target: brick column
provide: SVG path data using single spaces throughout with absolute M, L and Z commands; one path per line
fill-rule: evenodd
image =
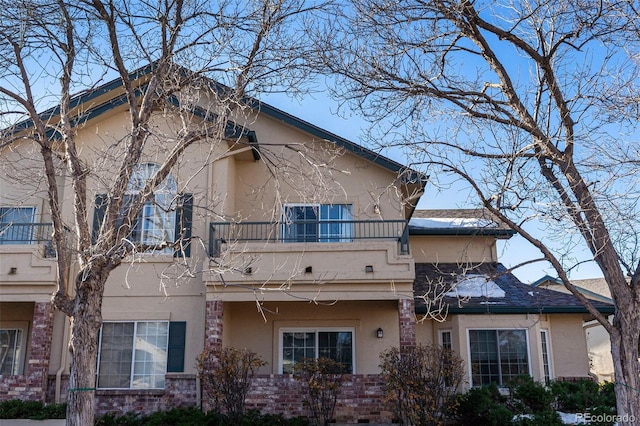
M 204 345 L 205 349 L 222 349 L 223 317 L 223 302 L 218 300 L 213 301 L 206 301 L 205 340 Z
M 398 302 L 399 328 L 400 343 L 400 348 L 408 346 L 416 346 L 416 334 L 415 329 L 416 325 L 415 314 L 415 307 L 413 299 L 400 299 Z
M 32 397 L 37 400 L 44 401 L 46 389 L 51 352 L 51 347 L 53 327 L 53 319 L 54 309 L 52 303 L 48 302 L 36 302 L 34 305 L 34 312 L 31 339 L 31 344 L 29 350 L 29 357 L 26 368 L 26 373 L 31 389 Z

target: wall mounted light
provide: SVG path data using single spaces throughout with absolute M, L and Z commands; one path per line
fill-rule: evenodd
M 313 272 L 313 270 L 312 266 L 307 266 L 305 269 L 305 274 L 308 274 Z
M 365 266 L 365 272 L 368 273 L 372 273 L 373 271 L 373 267 L 372 265 L 369 265 Z
M 16 275 L 17 273 L 17 267 L 10 267 L 9 272 L 8 274 L 11 275 Z
M 380 214 L 380 208 L 378 204 L 375 204 L 373 207 L 374 214 Z
M 376 332 L 376 334 L 377 338 L 382 339 L 383 337 L 383 330 L 382 328 L 378 328 Z

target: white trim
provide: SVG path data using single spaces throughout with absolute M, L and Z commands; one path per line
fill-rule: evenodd
M 352 360 L 352 374 L 356 374 L 356 340 L 355 327 L 283 327 L 278 329 L 278 374 L 283 374 L 283 334 L 286 333 L 309 332 L 315 332 L 317 337 L 317 332 L 351 332 Z M 315 357 L 318 358 L 318 348 L 317 341 L 316 339 Z
M 169 325 L 170 321 L 160 320 L 141 320 L 137 321 L 133 320 L 123 320 L 119 321 L 103 321 L 103 325 L 106 323 L 125 323 L 127 324 L 132 323 L 134 327 L 133 332 L 131 346 L 132 354 L 131 352 L 130 367 L 129 386 L 125 388 L 99 387 L 98 382 L 100 371 L 102 348 L 102 326 L 100 330 L 99 336 L 96 372 L 96 386 L 98 389 L 113 390 L 136 390 L 159 389 L 163 389 L 166 387 L 157 388 L 153 387 L 147 388 L 139 388 L 133 387 L 135 371 L 135 360 L 138 325 L 140 323 L 163 323 L 167 325 L 167 344 L 165 348 L 166 355 L 168 356 L 169 332 Z M 165 376 L 166 374 L 166 366 L 168 359 L 165 357 Z
M 554 364 L 552 358 L 552 354 L 550 333 L 549 329 L 545 328 L 540 328 L 540 358 L 542 363 L 541 368 L 542 366 L 542 372 L 541 370 L 543 380 L 545 378 L 544 365 L 544 355 L 542 351 L 542 336 L 543 332 L 546 345 L 546 349 L 548 361 L 549 369 L 549 380 L 552 381 L 555 376 L 553 368 L 554 368 Z
M 438 329 L 438 343 L 441 347 L 445 347 L 443 345 L 443 335 L 444 333 L 448 333 L 450 338 L 450 341 L 451 349 L 453 349 L 453 336 L 452 329 Z
M 19 345 L 16 349 L 16 355 L 14 361 L 14 370 L 15 374 L 10 375 L 22 375 L 26 374 L 25 370 L 27 349 L 27 342 L 29 340 L 29 321 L 0 321 L 0 330 L 17 330 L 21 332 Z

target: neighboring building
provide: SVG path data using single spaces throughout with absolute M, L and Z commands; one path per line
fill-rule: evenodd
M 304 356 L 328 355 L 346 364 L 349 374 L 337 407 L 338 422 L 391 422 L 383 403 L 384 388 L 379 377 L 379 353 L 388 348 L 436 341 L 459 352 L 469 367 L 469 386 L 496 380 L 502 385 L 514 374 L 528 373 L 537 379 L 586 375 L 589 369 L 581 326 L 585 312 L 567 295 L 559 305 L 543 289 L 528 291 L 498 264 L 496 240 L 514 234 L 482 211 L 414 211 L 426 183 L 423 176 L 395 162 L 268 105 L 258 104 L 258 108 L 229 135 L 227 143 L 194 145 L 140 215 L 139 226 L 132 231 L 131 241 L 145 244 L 182 239 L 187 257 L 176 263 L 171 250 L 145 254 L 110 273 L 103 304 L 104 324 L 100 335 L 96 398 L 98 411 L 150 411 L 200 403 L 200 388 L 195 376 L 195 358 L 205 348 L 232 347 L 253 349 L 269 364 L 261 369 L 247 403 L 250 407 L 291 416 L 307 414 L 291 373 L 293 365 Z M 48 241 L 50 225 L 41 185 L 37 180 L 19 182 L 0 177 L 0 355 L 0 399 L 19 398 L 61 402 L 67 397 L 69 320 L 51 307 L 50 296 L 55 288 L 55 265 Z M 89 119 L 77 130 L 89 163 L 108 169 L 108 160 L 95 154 L 108 137 L 115 140 L 124 135 L 125 106 L 113 101 L 119 94 L 114 81 L 83 97 Z M 162 155 L 162 141 L 151 140 L 156 158 L 147 157 L 137 170 L 128 192 L 135 194 L 139 180 L 152 173 Z M 29 176 L 28 144 L 16 143 L 0 152 L 4 162 L 23 161 L 25 177 Z M 95 179 L 90 182 L 97 206 L 90 219 L 99 227 L 108 183 Z M 425 298 L 437 283 L 444 283 L 444 298 Z M 171 131 L 170 116 L 154 123 L 169 135 Z M 449 315 L 439 319 L 436 300 L 443 300 Z M 62 199 L 69 190 L 68 177 L 59 176 Z M 276 187 L 271 167 L 283 174 Z M 457 298 L 450 284 L 460 281 Z M 71 205 L 63 205 L 63 211 L 71 218 Z M 322 167 L 312 168 L 309 157 Z
M 609 335 L 605 328 L 596 320 L 590 317 L 586 319 L 583 325 L 586 338 L 590 368 L 590 374 L 600 382 L 614 381 L 614 370 L 611 352 L 611 345 Z M 613 303 L 608 286 L 603 278 L 594 278 L 590 279 L 571 280 L 576 289 L 588 298 L 595 301 L 602 302 L 612 305 Z M 545 274 L 545 276 L 531 284 L 531 286 L 548 289 L 569 294 L 569 290 L 563 285 L 561 280 Z M 613 316 L 609 315 L 609 320 L 613 321 Z

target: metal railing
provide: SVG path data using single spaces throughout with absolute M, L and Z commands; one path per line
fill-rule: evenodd
M 0 244 L 30 244 L 46 242 L 52 239 L 52 223 L 0 223 Z
M 290 222 L 243 222 L 239 223 L 227 222 L 216 222 L 210 223 L 209 238 L 209 256 L 214 257 L 218 256 L 224 243 L 243 242 L 285 243 L 304 242 L 352 242 L 358 240 L 394 240 L 398 242 L 400 254 L 409 254 L 407 220 L 379 220 L 375 221 L 355 220 L 348 221 L 340 220 L 321 221 L 317 220 L 302 220 Z

